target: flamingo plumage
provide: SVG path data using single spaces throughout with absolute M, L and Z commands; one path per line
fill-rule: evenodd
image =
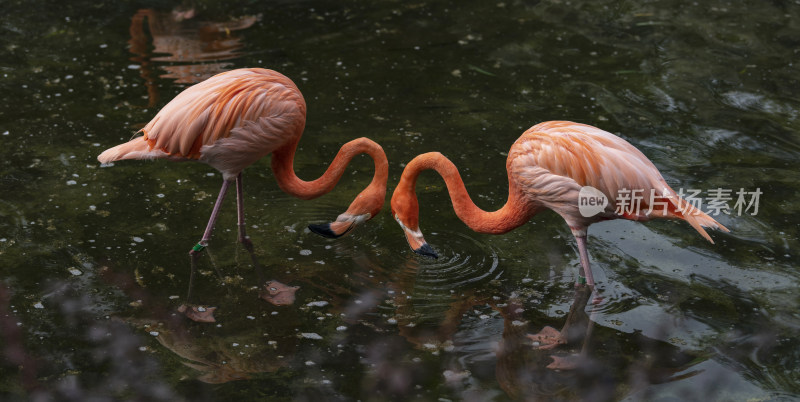
M 97 159 L 104 164 L 125 159 L 166 159 L 176 161 L 198 161 L 209 165 L 222 173 L 223 183 L 203 236 L 190 253 L 195 258 L 209 242 L 222 202 L 230 184 L 236 183 L 239 233 L 239 240 L 251 249 L 250 241 L 245 232 L 243 203 L 242 170 L 268 154 L 272 154 L 271 166 L 278 184 L 284 192 L 302 199 L 312 199 L 331 191 L 343 174 L 346 167 L 355 156 L 366 152 L 374 161 L 375 172 L 371 182 L 336 220 L 327 224 L 309 226 L 312 231 L 328 237 L 336 237 L 346 234 L 361 223 L 374 217 L 382 208 L 385 198 L 388 175 L 388 162 L 384 152 L 378 144 L 368 138 L 358 138 L 343 145 L 323 175 L 314 181 L 304 181 L 296 176 L 293 166 L 294 155 L 305 126 L 306 116 L 306 104 L 300 91 L 290 79 L 274 70 L 251 68 L 223 72 L 186 89 L 165 105 L 141 131 L 143 135 L 101 153 Z
M 415 192 L 416 179 L 422 171 L 433 169 L 443 177 L 457 215 L 472 230 L 482 233 L 501 234 L 520 226 L 544 209 L 551 209 L 560 215 L 569 226 L 577 242 L 581 265 L 581 275 L 589 286 L 595 286 L 586 248 L 587 229 L 593 223 L 611 219 L 648 220 L 652 218 L 684 219 L 705 238 L 714 243 L 703 227 L 729 231 L 724 226 L 680 197 L 665 181 L 653 163 L 631 144 L 617 136 L 592 126 L 564 121 L 551 121 L 538 124 L 525 131 L 510 148 L 506 164 L 509 186 L 508 200 L 498 211 L 488 212 L 476 206 L 470 197 L 455 165 L 442 154 L 435 152 L 419 155 L 407 164 L 391 199 L 392 214 L 401 226 L 412 249 L 417 253 L 436 257 L 435 251 L 425 240 L 419 228 L 419 205 Z M 609 202 L 594 214 L 582 213 L 579 203 L 582 189 L 591 188 L 592 194 L 602 194 Z M 637 208 L 618 208 L 618 202 L 632 194 L 640 196 Z

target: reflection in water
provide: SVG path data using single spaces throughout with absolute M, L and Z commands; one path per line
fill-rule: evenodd
M 450 303 L 431 314 L 431 298 L 415 302 L 413 281 L 389 282 L 387 296 L 393 306 L 397 332 L 411 345 L 423 351 L 453 355 L 457 362 L 452 362 L 444 373 L 447 384 L 464 399 L 477 396 L 473 384 L 479 374 L 470 372 L 487 360 L 486 355 L 474 354 L 473 347 L 496 341 L 494 365 L 495 381 L 513 399 L 538 400 L 566 399 L 611 400 L 641 391 L 649 386 L 687 378 L 700 372 L 691 368 L 705 360 L 694 353 L 637 333 L 625 334 L 601 327 L 601 336 L 594 340 L 597 308 L 593 306 L 591 315 L 585 311 L 593 292 L 586 286 L 576 288 L 561 330 L 546 327 L 537 335 L 529 335 L 530 330 L 541 325 L 532 308 L 526 297 L 514 292 L 509 296 L 492 292 L 487 293 L 476 287 L 450 297 Z M 484 327 L 493 318 L 483 313 L 476 322 L 469 319 L 472 313 L 486 306 L 497 313 L 495 319 L 502 319 L 502 334 L 488 335 Z M 383 380 L 379 384 L 398 386 L 387 375 L 409 376 L 402 368 L 395 367 L 374 373 Z M 547 344 L 545 333 L 554 341 Z M 601 303 L 597 298 L 592 303 Z
M 301 308 L 277 307 L 258 299 L 258 287 L 232 285 L 226 304 L 232 306 L 219 327 L 194 323 L 177 314 L 156 287 L 147 288 L 131 275 L 105 267 L 99 271 L 104 282 L 121 291 L 136 308 L 133 312 L 112 314 L 117 319 L 137 328 L 142 336 L 154 336 L 161 348 L 155 353 L 175 355 L 185 369 L 175 375 L 213 384 L 256 378 L 286 368 L 285 375 L 315 376 L 307 366 L 336 367 L 338 372 L 367 369 L 361 384 L 363 394 L 410 398 L 429 376 L 444 376 L 445 384 L 459 399 L 490 397 L 478 392 L 480 381 L 492 379 L 509 398 L 530 400 L 575 399 L 606 400 L 645 394 L 650 386 L 684 379 L 698 374 L 707 357 L 636 332 L 626 333 L 604 326 L 586 312 L 591 293 L 585 288 L 576 289 L 568 303 L 570 312 L 560 321 L 559 341 L 551 348 L 535 347 L 528 334 L 553 323 L 553 318 L 541 312 L 539 302 L 546 300 L 536 290 L 520 288 L 501 279 L 450 287 L 418 287 L 413 272 L 383 265 L 370 254 L 361 253 L 347 263 L 354 273 L 344 281 L 338 269 L 300 271 L 281 281 L 300 282 L 324 296 L 311 301 L 300 299 Z M 407 357 L 440 355 L 445 366 L 432 368 Z M 271 281 L 276 293 L 289 292 L 293 296 L 296 288 Z M 98 344 L 98 351 L 110 352 L 117 344 Z M 131 340 L 128 348 L 142 350 L 137 341 Z M 245 320 L 235 318 L 234 313 L 248 316 Z M 280 316 L 266 314 L 270 309 Z
M 251 378 L 254 374 L 272 372 L 289 365 L 285 350 L 279 351 L 268 345 L 243 345 L 221 338 L 199 335 L 194 334 L 188 327 L 164 328 L 153 322 L 138 321 L 137 324 L 152 333 L 157 333 L 157 340 L 163 347 L 183 359 L 182 363 L 186 366 L 199 372 L 196 379 L 206 383 L 217 384 Z M 288 345 L 292 343 L 283 342 Z
M 250 28 L 257 20 L 257 16 L 246 16 L 233 20 L 222 22 L 207 21 L 201 22 L 194 20 L 195 14 L 194 9 L 185 10 L 177 9 L 170 12 L 163 12 L 150 9 L 141 9 L 132 17 L 130 29 L 130 52 L 135 55 L 130 59 L 140 65 L 140 73 L 146 84 L 149 98 L 148 107 L 157 106 L 159 98 L 156 80 L 157 69 L 165 70 L 167 74 L 160 74 L 159 78 L 170 79 L 181 84 L 192 84 L 200 82 L 231 67 L 232 63 L 221 62 L 239 57 L 241 49 L 244 45 L 234 32 Z
M 504 318 L 502 340 L 497 349 L 497 381 L 507 394 L 515 399 L 523 397 L 527 400 L 575 399 L 588 400 L 616 400 L 628 395 L 632 395 L 653 384 L 660 384 L 693 376 L 699 371 L 686 371 L 705 360 L 691 353 L 664 342 L 644 337 L 637 333 L 623 334 L 600 327 L 601 332 L 595 336 L 595 309 L 593 305 L 591 316 L 586 313 L 586 307 L 592 293 L 587 287 L 577 287 L 567 315 L 560 331 L 547 327 L 535 335 L 527 334 L 529 327 L 536 326 L 535 320 L 530 320 L 522 299 L 511 297 L 507 302 L 493 306 Z M 627 355 L 623 357 L 622 349 L 626 349 Z M 593 304 L 600 302 L 594 298 Z
M 451 287 L 433 287 L 417 281 L 426 279 L 414 273 L 411 265 L 400 269 L 387 267 L 363 254 L 351 261 L 357 268 L 351 284 L 301 275 L 295 278 L 328 295 L 333 313 L 337 311 L 348 325 L 368 329 L 373 336 L 346 340 L 365 352 L 364 358 L 371 368 L 370 379 L 364 381 L 364 393 L 404 398 L 413 395 L 413 386 L 424 381 L 426 370 L 407 361 L 397 362 L 411 352 L 405 349 L 412 348 L 423 354 L 441 355 L 446 362 L 443 373 L 447 386 L 463 399 L 488 396 L 477 391 L 474 384 L 485 376 L 487 362 L 493 365 L 494 379 L 509 397 L 516 399 L 541 400 L 585 398 L 592 400 L 609 400 L 639 393 L 651 386 L 692 377 L 701 371 L 693 368 L 708 358 L 638 332 L 624 333 L 598 324 L 596 313 L 602 310 L 602 300 L 591 298 L 592 292 L 586 287 L 576 287 L 560 330 L 551 329 L 558 341 L 546 348 L 532 342 L 531 331 L 553 321 L 540 311 L 539 298 L 525 292 L 504 290 L 485 282 L 469 283 Z M 387 332 L 399 335 L 404 341 L 386 337 Z M 589 299 L 593 304 L 590 315 L 586 312 Z M 333 343 L 343 342 L 333 334 Z M 483 313 L 487 308 L 495 314 Z M 484 348 L 479 354 L 475 348 Z
M 193 370 L 194 374 L 193 378 L 205 383 L 217 384 L 247 379 L 258 373 L 274 372 L 289 365 L 295 344 L 291 341 L 265 341 L 263 333 L 255 326 L 250 326 L 249 330 L 236 331 L 231 335 L 215 335 L 206 331 L 205 323 L 198 327 L 172 311 L 172 307 L 159 302 L 159 298 L 149 293 L 148 289 L 140 286 L 133 278 L 126 274 L 114 272 L 111 268 L 105 267 L 101 272 L 104 280 L 118 289 L 123 291 L 145 315 L 144 317 L 119 317 L 125 322 L 145 331 L 156 338 L 160 345 L 170 352 L 180 357 L 183 365 Z

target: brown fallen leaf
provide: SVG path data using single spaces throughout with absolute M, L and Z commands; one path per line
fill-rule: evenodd
M 263 299 L 272 304 L 278 306 L 290 305 L 294 303 L 295 299 L 295 294 L 299 287 L 300 286 L 292 286 L 286 285 L 274 280 L 270 280 L 264 286 L 265 290 L 261 291 L 259 296 Z
M 561 332 L 549 326 L 545 326 L 539 333 L 526 335 L 526 336 L 534 342 L 533 348 L 537 349 L 548 350 L 556 347 L 559 345 L 567 343 Z
M 177 310 L 188 318 L 192 320 L 197 322 L 210 323 L 216 322 L 213 314 L 217 307 L 191 306 L 191 307 L 184 305 L 179 306 Z

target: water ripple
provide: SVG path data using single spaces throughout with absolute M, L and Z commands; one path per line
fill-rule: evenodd
M 416 288 L 420 290 L 437 291 L 463 288 L 472 285 L 484 283 L 500 276 L 498 253 L 493 248 L 462 232 L 445 232 L 430 233 L 427 237 L 439 255 L 437 259 L 419 256 L 409 260 L 404 267 L 404 273 L 416 275 Z

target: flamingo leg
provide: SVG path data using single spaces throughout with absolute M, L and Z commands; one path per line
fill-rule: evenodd
M 586 236 L 575 236 L 577 243 L 579 251 L 581 266 L 581 270 L 580 275 L 581 279 L 585 278 L 587 285 L 593 288 L 595 285 L 590 265 L 589 258 L 586 245 Z M 580 286 L 580 282 L 575 284 Z
M 221 208 L 222 203 L 232 181 L 224 180 L 220 191 L 218 197 L 212 210 L 212 212 L 205 231 L 202 238 L 198 244 L 193 248 L 192 252 L 201 252 L 203 248 L 207 247 Z M 195 249 L 200 248 L 200 251 Z
M 237 204 L 238 227 L 239 231 L 239 235 L 238 239 L 245 247 L 248 251 L 252 253 L 253 247 L 251 240 L 246 234 L 245 228 L 244 207 L 243 185 L 242 180 L 242 173 L 240 172 L 236 178 Z
M 224 199 L 231 181 L 224 180 L 220 191 L 214 206 L 205 231 L 202 238 L 189 252 L 191 263 L 191 269 L 189 281 L 189 289 L 187 293 L 187 303 L 189 302 L 193 285 L 197 261 L 204 248 L 207 246 L 210 239 Z

